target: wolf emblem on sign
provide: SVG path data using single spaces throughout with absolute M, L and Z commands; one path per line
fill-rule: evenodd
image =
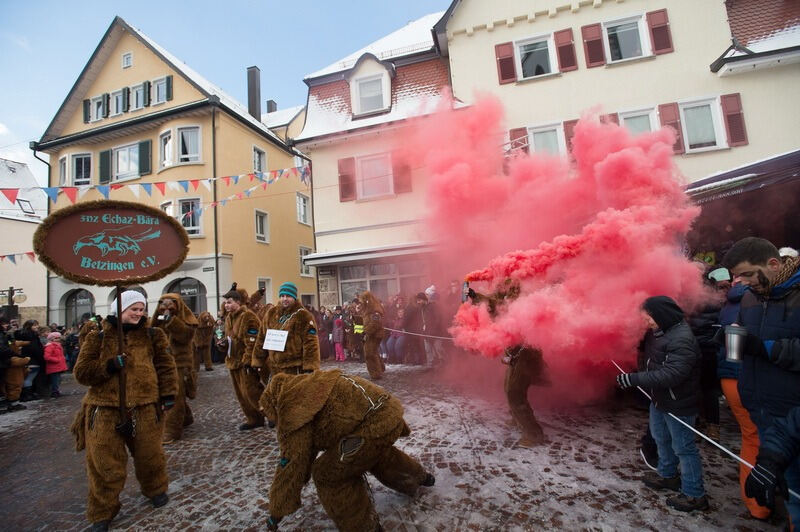
M 133 236 L 109 234 L 124 229 L 131 226 L 127 226 L 116 229 L 111 229 L 105 230 L 89 235 L 83 236 L 76 241 L 73 247 L 74 254 L 78 254 L 79 250 L 84 247 L 95 247 L 99 249 L 103 257 L 107 255 L 110 251 L 117 251 L 121 257 L 131 252 L 138 254 L 141 250 L 139 242 L 160 237 L 160 231 L 151 232 L 151 229 L 139 234 Z

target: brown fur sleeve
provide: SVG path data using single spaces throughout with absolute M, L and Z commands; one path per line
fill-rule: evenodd
M 253 353 L 257 345 L 256 341 L 260 330 L 260 324 L 257 316 L 251 311 L 247 310 L 241 321 L 242 330 L 244 341 L 244 352 L 242 356 L 242 360 L 245 366 L 252 365 Z
M 310 312 L 304 310 L 304 314 L 308 314 L 307 319 L 302 320 L 303 345 L 302 362 L 302 369 L 305 371 L 315 371 L 320 369 L 320 351 L 317 327 Z
M 266 364 L 266 360 L 269 353 L 262 348 L 264 343 L 266 334 L 268 328 L 268 313 L 261 321 L 258 334 L 256 338 L 252 353 L 252 361 L 251 365 L 254 367 L 264 367 Z
M 89 333 L 84 339 L 75 365 L 73 369 L 73 374 L 77 382 L 85 386 L 92 386 L 101 384 L 108 380 L 111 376 L 106 372 L 106 359 L 102 359 L 102 342 L 97 329 Z
M 177 394 L 177 372 L 174 359 L 169 351 L 169 343 L 166 335 L 163 330 L 157 328 L 153 328 L 152 347 L 153 345 L 153 363 L 158 377 L 159 397 L 174 396 Z
M 382 339 L 384 334 L 384 330 L 381 313 L 373 312 L 364 316 L 365 327 L 364 329 L 365 337 Z
M 296 511 L 301 505 L 301 490 L 310 478 L 311 468 L 316 454 L 313 450 L 312 425 L 307 424 L 299 429 L 281 437 L 280 442 L 281 454 L 270 490 L 269 499 L 270 515 L 277 517 L 283 517 Z
M 163 328 L 165 332 L 174 339 L 176 343 L 183 344 L 188 344 L 193 340 L 195 327 L 189 325 L 177 316 L 173 316 L 164 324 Z

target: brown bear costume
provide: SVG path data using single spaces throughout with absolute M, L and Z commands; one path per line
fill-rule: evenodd
M 258 402 L 263 390 L 263 386 L 259 378 L 258 372 L 252 367 L 253 355 L 260 326 L 257 316 L 244 305 L 247 300 L 247 293 L 242 289 L 237 289 L 235 282 L 230 291 L 223 296 L 226 300 L 231 299 L 239 304 L 238 309 L 231 311 L 226 311 L 224 322 L 225 340 L 219 347 L 227 352 L 225 363 L 230 372 L 236 396 L 246 419 L 245 423 L 239 426 L 240 430 L 247 430 L 264 425 L 264 418 L 259 408 Z
M 108 370 L 118 353 L 117 317 L 109 316 L 102 324 L 102 331 L 93 331 L 85 338 L 73 371 L 76 381 L 89 388 L 83 400 L 81 409 L 72 428 L 77 440 L 77 450 L 86 449 L 86 462 L 89 485 L 87 516 L 91 523 L 107 522 L 114 518 L 120 508 L 119 495 L 125 485 L 129 449 L 133 457 L 135 470 L 143 494 L 152 499 L 155 505 L 158 497 L 165 498 L 168 485 L 165 456 L 162 445 L 161 402 L 171 403 L 177 391 L 177 374 L 173 357 L 169 353 L 168 339 L 162 330 L 146 327 L 146 318 L 142 318 L 137 325 L 123 325 L 126 381 L 126 406 L 135 428 L 133 436 L 127 439 L 114 429 L 120 423 L 119 400 L 120 380 Z
M 384 309 L 380 301 L 370 291 L 366 291 L 359 296 L 362 306 L 361 316 L 364 324 L 364 351 L 367 368 L 370 376 L 373 380 L 380 380 L 385 370 L 385 366 L 380 356 L 380 345 L 385 333 L 382 320 L 385 313 Z
M 165 415 L 163 443 L 171 443 L 182 438 L 183 429 L 193 423 L 193 415 L 187 400 L 195 398 L 196 394 L 196 373 L 194 367 L 194 335 L 199 322 L 178 293 L 168 293 L 161 296 L 156 311 L 151 319 L 151 327 L 157 327 L 163 329 L 169 340 L 170 351 L 175 361 L 178 374 L 178 389 L 176 394 L 174 407 Z
M 379 520 L 371 499 L 364 474 L 369 471 L 384 485 L 412 497 L 421 485 L 432 486 L 435 480 L 417 461 L 394 446 L 396 439 L 410 434 L 410 430 L 403 418 L 403 408 L 400 402 L 382 388 L 365 379 L 343 374 L 337 369 L 297 375 L 280 374 L 273 376 L 261 400 L 261 406 L 269 420 L 276 422 L 281 455 L 269 493 L 270 528 L 275 529 L 281 518 L 294 512 L 301 506 L 301 490 L 312 476 L 320 499 L 325 510 L 341 531 L 373 531 L 379 528 Z
M 522 437 L 518 443 L 523 446 L 529 446 L 541 444 L 545 441 L 544 433 L 533 412 L 527 396 L 529 386 L 549 386 L 550 383 L 546 375 L 546 364 L 543 359 L 541 350 L 525 345 L 506 348 L 502 362 L 508 365 L 504 381 L 504 389 L 512 418 L 522 431 Z M 517 282 L 507 280 L 491 297 L 477 292 L 471 289 L 469 293 L 474 303 L 487 302 L 490 316 L 495 317 L 506 299 L 515 299 L 519 296 L 520 288 Z
M 194 341 L 195 349 L 195 358 L 194 367 L 195 371 L 199 371 L 200 362 L 203 362 L 206 371 L 214 370 L 211 355 L 211 345 L 214 329 L 216 323 L 212 315 L 208 311 L 204 311 L 198 315 L 198 325 L 195 331 Z
M 263 368 L 267 357 L 266 363 L 271 374 L 284 373 L 294 374 L 318 370 L 320 366 L 320 352 L 316 325 L 312 314 L 302 306 L 300 302 L 296 300 L 293 304 L 285 308 L 279 304 L 270 308 L 260 328 L 254 352 L 254 366 Z M 266 352 L 262 348 L 268 329 L 288 330 L 288 336 L 283 352 L 270 350 Z

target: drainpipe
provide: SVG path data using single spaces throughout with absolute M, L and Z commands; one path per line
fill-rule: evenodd
M 50 319 L 50 303 L 51 299 L 50 290 L 50 272 L 46 269 L 45 274 L 46 272 L 46 298 L 45 321 L 47 324 L 52 323 Z M 47 165 L 47 182 L 49 188 L 51 185 L 51 166 L 49 162 L 39 157 L 36 152 L 38 145 L 37 141 L 31 141 L 29 145 L 30 148 L 33 152 L 34 157 Z M 48 199 L 47 204 L 47 214 L 49 217 L 50 211 L 50 202 Z
M 214 214 L 214 250 L 215 272 L 215 299 L 216 303 L 215 312 L 211 314 L 216 317 L 220 307 L 220 290 L 219 267 L 218 211 L 217 200 L 217 180 L 213 179 L 213 201 L 215 204 L 213 212 Z M 209 98 L 212 108 L 212 173 L 213 177 L 217 177 L 216 136 L 216 107 L 219 103 L 218 97 L 213 96 Z

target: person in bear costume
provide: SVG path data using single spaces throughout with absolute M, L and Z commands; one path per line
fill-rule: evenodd
M 209 311 L 202 311 L 197 318 L 198 325 L 195 331 L 194 341 L 195 351 L 195 357 L 194 368 L 196 373 L 199 370 L 200 362 L 203 362 L 206 371 L 213 371 L 213 364 L 211 354 L 211 345 L 215 324 L 215 320 Z
M 366 291 L 359 296 L 362 309 L 361 314 L 364 325 L 364 351 L 367 369 L 372 380 L 380 380 L 385 370 L 385 366 L 380 356 L 380 343 L 384 336 L 385 332 L 382 321 L 385 314 L 384 308 L 379 300 L 370 291 Z

